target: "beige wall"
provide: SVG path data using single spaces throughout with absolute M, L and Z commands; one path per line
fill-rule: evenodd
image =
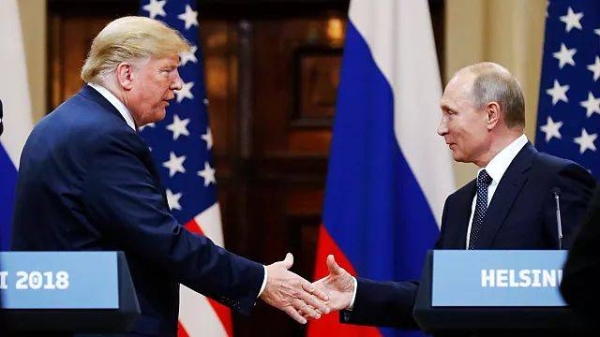
M 530 140 L 534 142 L 539 82 L 541 65 L 544 23 L 546 10 L 546 0 L 446 0 L 446 51 L 444 83 L 459 69 L 467 65 L 483 61 L 491 61 L 499 63 L 506 67 L 517 77 L 524 89 L 526 102 L 526 133 Z M 471 164 L 454 164 L 457 187 L 461 186 L 474 178 L 477 168 Z
M 46 99 L 46 93 L 47 89 L 46 84 L 46 56 L 47 52 L 46 37 L 46 0 L 18 0 L 20 18 L 24 40 L 24 46 L 26 58 L 28 75 L 28 81 L 32 105 L 32 114 L 35 123 L 45 114 L 47 108 Z

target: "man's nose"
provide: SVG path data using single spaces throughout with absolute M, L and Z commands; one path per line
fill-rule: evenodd
M 178 70 L 175 70 L 175 77 L 171 85 L 171 89 L 174 90 L 181 90 L 183 86 L 183 82 L 179 74 Z
M 438 126 L 437 131 L 438 135 L 443 136 L 448 133 L 447 122 L 445 117 L 442 117 L 439 125 Z

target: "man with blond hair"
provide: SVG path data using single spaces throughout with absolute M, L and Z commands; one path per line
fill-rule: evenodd
M 87 251 L 123 250 L 127 258 L 142 314 L 130 335 L 176 336 L 180 283 L 220 302 L 243 314 L 248 314 L 258 298 L 283 311 L 301 323 L 307 322 L 300 312 L 310 318 L 318 318 L 322 312 L 329 312 L 324 303 L 328 297 L 313 287 L 310 283 L 288 270 L 294 261 L 290 254 L 282 261 L 265 266 L 231 253 L 213 244 L 208 238 L 191 233 L 179 224 L 170 212 L 150 150 L 137 131 L 139 127 L 162 120 L 175 91 L 182 89 L 182 81 L 178 72 L 179 54 L 190 50 L 190 46 L 177 31 L 156 20 L 140 17 L 124 17 L 109 23 L 94 40 L 81 73 L 82 78 L 87 84 L 76 94 L 39 122 L 27 140 L 21 158 L 14 219 L 13 250 Z
M 477 178 L 447 197 L 442 217 L 441 231 L 435 249 L 557 249 L 570 247 L 577 227 L 584 214 L 596 182 L 587 171 L 574 162 L 539 152 L 531 145 L 524 133 L 525 121 L 524 97 L 518 81 L 503 66 L 487 62 L 465 67 L 456 73 L 446 86 L 441 101 L 441 119 L 437 132 L 442 136 L 452 152 L 455 161 L 476 164 L 479 168 Z M 326 262 L 331 274 L 313 284 L 330 295 L 331 310 L 344 310 L 339 318 L 346 323 L 412 328 L 418 328 L 412 316 L 419 281 L 381 282 L 352 277 L 329 256 Z M 560 193 L 563 240 L 559 239 L 554 193 Z

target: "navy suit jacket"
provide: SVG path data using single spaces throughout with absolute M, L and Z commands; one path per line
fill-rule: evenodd
M 191 233 L 180 225 L 170 212 L 157 170 L 147 144 L 125 121 L 120 113 L 94 89 L 86 85 L 81 90 L 38 123 L 27 140 L 22 153 L 16 195 L 12 246 L 14 250 L 29 251 L 109 251 L 118 250 L 125 251 L 142 313 L 130 335 L 176 336 L 179 299 L 179 283 L 183 284 L 244 314 L 248 314 L 253 307 L 264 277 L 263 266 L 227 251 L 213 244 L 208 238 Z
M 600 308 L 596 300 L 600 295 L 600 188 L 597 188 L 595 195 L 591 202 L 586 216 L 569 252 L 568 258 L 564 267 L 564 276 L 562 280 L 560 289 L 563 296 L 567 303 L 578 313 L 591 324 L 590 326 L 596 329 L 596 336 L 600 326 Z
M 560 189 L 560 202 L 562 214 L 563 239 L 563 248 L 569 248 L 572 243 L 574 233 L 583 216 L 595 186 L 595 180 L 584 168 L 570 161 L 539 152 L 529 142 L 517 155 L 507 169 L 498 186 L 488 207 L 477 243 L 477 249 L 558 249 L 558 239 L 556 216 L 556 206 L 552 190 L 556 188 Z M 341 321 L 349 323 L 410 328 L 418 328 L 411 316 L 418 287 L 417 281 L 393 282 L 381 282 L 359 279 L 353 312 L 343 311 L 340 316 Z M 465 249 L 468 224 L 471 212 L 471 205 L 476 192 L 475 179 L 447 198 L 443 211 L 441 231 L 435 249 Z

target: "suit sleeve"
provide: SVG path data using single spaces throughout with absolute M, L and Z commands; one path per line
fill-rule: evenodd
M 574 236 L 583 219 L 594 189 L 596 183 L 592 176 L 584 169 L 577 164 L 571 163 L 562 168 L 558 173 L 552 187 L 560 190 L 559 198 L 560 204 L 563 236 L 562 245 L 563 249 L 569 249 L 572 244 Z M 556 214 L 556 203 L 554 195 L 551 191 L 546 197 L 544 216 L 545 231 L 549 236 L 548 241 L 555 242 L 558 249 L 558 230 Z
M 94 152 L 90 153 L 92 165 L 85 178 L 83 201 L 87 215 L 95 225 L 99 236 L 107 237 L 125 251 L 127 255 L 133 254 L 150 263 L 155 263 L 169 275 L 155 277 L 171 277 L 194 290 L 212 298 L 246 315 L 254 305 L 264 276 L 263 267 L 259 264 L 231 253 L 213 243 L 210 239 L 190 232 L 180 225 L 170 212 L 160 183 L 152 174 L 140 158 L 145 146 L 134 133 L 106 134 Z
M 600 189 L 596 189 L 596 193 L 589 207 L 588 212 L 569 252 L 568 258 L 564 268 L 564 274 L 560 289 L 562 294 L 566 301 L 573 309 L 581 314 L 594 320 L 596 326 L 600 326 L 597 320 L 600 315 L 600 307 L 595 300 L 600 296 L 600 247 Z
M 386 326 L 407 329 L 418 329 L 418 326 L 414 320 L 412 314 L 419 282 L 410 281 L 400 282 L 379 282 L 358 278 L 357 292 L 353 310 L 351 311 L 345 310 L 340 313 L 340 321 L 344 323 L 363 325 Z

